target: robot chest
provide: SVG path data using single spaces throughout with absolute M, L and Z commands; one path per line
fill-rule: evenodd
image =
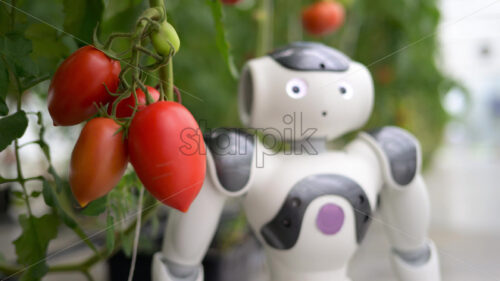
M 308 175 L 286 189 L 286 194 L 282 193 L 281 204 L 276 212 L 276 206 L 272 215 L 260 213 L 266 217 L 253 226 L 255 231 L 259 233 L 261 238 L 268 246 L 277 250 L 288 250 L 296 247 L 299 241 L 316 240 L 311 243 L 317 245 L 318 240 L 332 241 L 340 235 L 350 234 L 349 240 L 354 239 L 358 244 L 363 239 L 369 225 L 372 210 L 367 195 L 362 187 L 355 181 L 344 175 L 329 173 Z M 264 204 L 273 204 L 267 199 L 261 198 L 260 202 Z M 261 205 L 261 210 L 267 210 L 266 206 Z M 253 214 L 248 214 L 251 221 Z

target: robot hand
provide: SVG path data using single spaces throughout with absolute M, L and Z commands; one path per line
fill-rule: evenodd
M 158 281 L 204 281 L 203 267 L 201 265 L 197 266 L 187 266 L 176 264 L 167 260 L 160 251 L 153 256 L 152 267 L 152 272 L 153 280 Z
M 407 252 L 393 251 L 391 258 L 393 267 L 396 274 L 400 280 L 409 281 L 434 280 L 440 280 L 440 274 L 438 254 L 434 243 L 430 242 L 420 250 Z

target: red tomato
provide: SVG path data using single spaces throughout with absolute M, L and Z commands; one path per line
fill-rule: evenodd
M 241 1 L 242 0 L 221 0 L 222 2 L 223 3 L 227 5 L 232 5 L 237 3 Z
M 94 103 L 98 105 L 108 103 L 114 98 L 107 93 L 104 84 L 112 92 L 116 91 L 119 83 L 119 74 L 121 70 L 120 63 L 108 57 L 102 52 L 91 46 L 86 46 L 79 49 L 65 60 L 58 68 L 52 80 L 49 88 L 48 101 L 49 111 L 55 125 L 59 125 L 68 126 L 77 124 L 89 118 L 98 111 Z
M 130 160 L 140 180 L 151 194 L 161 202 L 183 212 L 187 211 L 190 205 L 200 191 L 205 178 L 206 162 L 205 146 L 202 134 L 196 121 L 189 111 L 181 104 L 169 101 L 160 101 L 146 107 L 137 113 L 131 123 L 128 135 L 128 148 L 130 155 Z
M 74 148 L 71 159 L 69 179 L 71 188 L 74 195 L 77 200 L 82 207 L 86 206 L 89 202 L 105 195 L 119 182 L 127 166 L 128 160 L 126 145 L 123 140 L 123 135 L 121 131 L 117 132 L 121 127 L 111 119 L 107 118 L 94 118 L 85 125 Z
M 342 25 L 344 21 L 345 15 L 344 9 L 342 5 L 336 2 L 330 1 L 321 1 L 313 4 L 308 7 L 303 11 L 302 16 L 302 22 L 305 29 L 310 33 L 314 35 L 324 35 L 332 32 L 338 29 Z
M 116 117 L 120 118 L 129 117 L 132 115 L 135 104 L 135 98 L 132 93 L 131 96 L 119 102 L 117 106 L 116 113 Z M 138 102 L 138 111 L 146 106 L 146 96 L 144 92 L 139 88 L 136 91 Z M 160 94 L 154 87 L 146 86 L 149 93 L 155 102 L 159 100 Z M 110 104 L 108 108 L 108 113 L 111 114 L 112 110 L 112 104 Z

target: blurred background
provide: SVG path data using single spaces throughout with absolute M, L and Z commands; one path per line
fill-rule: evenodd
M 301 9 L 315 1 L 303 0 L 243 0 L 235 6 L 224 6 L 224 23 L 235 64 L 239 70 L 247 59 L 296 40 L 319 41 L 341 50 L 352 58 L 368 66 L 374 78 L 376 97 L 374 113 L 366 128 L 392 124 L 408 129 L 421 140 L 425 160 L 424 168 L 433 210 L 432 215 L 431 237 L 437 243 L 442 263 L 443 281 L 500 280 L 500 183 L 500 0 L 424 0 L 420 1 L 398 0 L 340 0 L 346 11 L 345 22 L 341 28 L 328 36 L 314 37 L 303 31 L 300 20 Z M 206 128 L 239 127 L 236 98 L 237 80 L 233 78 L 217 46 L 214 19 L 206 2 L 198 0 L 167 0 L 168 21 L 176 28 L 181 39 L 181 49 L 174 59 L 175 83 L 182 93 L 183 102 L 198 120 L 205 120 Z M 147 1 L 135 0 L 75 1 L 70 9 L 66 0 L 25 1 L 17 2 L 18 13 L 27 27 L 25 36 L 33 42 L 31 57 L 40 72 L 53 73 L 60 62 L 84 43 L 74 38 L 90 43 L 95 22 L 100 21 L 99 35 L 101 39 L 116 31 L 129 31 L 142 11 L 147 7 Z M 208 280 L 268 280 L 264 256 L 248 229 L 236 203 L 231 201 L 223 215 L 220 228 L 204 263 Z M 394 280 L 388 259 L 389 247 L 383 232 L 383 225 L 374 220 L 370 231 L 349 269 L 354 281 Z M 50 125 L 50 117 L 46 109 L 47 82 L 35 88 L 23 101 L 25 110 L 43 110 L 47 127 L 46 137 L 51 147 L 53 161 L 62 178 L 67 178 L 69 156 L 82 127 L 56 128 Z M 21 232 L 16 218 L 25 208 L 13 192 L 20 188 L 15 185 L 2 184 L 0 188 L 0 261 L 16 260 L 12 243 Z M 166 210 L 161 210 L 156 218 L 143 228 L 136 280 L 147 280 L 151 254 L 158 249 L 166 217 Z M 62 231 L 49 247 L 49 264 L 78 259 L 91 253 L 73 234 Z M 130 251 L 125 248 L 110 260 L 93 267 L 92 272 L 95 280 L 126 280 Z M 26 146 L 21 155 L 26 176 L 42 174 L 47 168 L 39 148 Z M 16 177 L 13 149 L 7 149 L 0 153 L 0 176 Z M 103 227 L 102 217 L 79 218 L 90 234 Z M 81 273 L 49 275 L 42 280 L 87 280 Z M 36 138 L 39 129 L 34 121 L 20 142 L 27 142 Z M 6 24 L 1 15 L 8 7 L 0 0 L 0 37 Z M 33 203 L 36 211 L 43 214 L 45 206 L 42 201 Z M 93 237 L 97 244 L 103 243 L 103 234 Z M 150 83 L 157 83 L 152 76 Z M 32 189 L 41 188 L 33 184 Z

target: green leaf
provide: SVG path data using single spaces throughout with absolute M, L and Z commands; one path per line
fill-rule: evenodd
M 63 26 L 65 31 L 78 38 L 78 45 L 92 44 L 92 39 L 93 31 L 99 21 L 101 21 L 104 8 L 104 4 L 102 0 L 64 0 L 64 13 L 66 14 Z
M 77 224 L 75 220 L 68 214 L 65 211 L 61 206 L 59 201 L 57 195 L 52 187 L 49 182 L 45 181 L 43 181 L 43 187 L 42 191 L 44 200 L 47 205 L 55 209 L 57 213 L 62 220 L 68 227 L 73 228 L 77 227 Z
M 9 78 L 7 69 L 2 60 L 0 60 L 0 116 L 4 116 L 4 115 L 8 114 L 8 108 L 5 101 L 6 99 L 9 83 Z
M 128 9 L 132 6 L 136 6 L 142 2 L 142 0 L 109 0 L 106 5 L 106 9 L 105 9 L 103 18 L 106 20 L 111 18 L 118 14 L 122 13 Z
M 28 125 L 28 120 L 24 111 L 18 111 L 16 113 L 0 119 L 0 152 L 2 151 L 15 140 L 23 136 L 25 132 Z
M 26 77 L 37 76 L 39 73 L 38 65 L 32 60 L 30 56 L 23 56 L 21 57 L 16 57 L 16 58 L 12 60 L 14 61 L 16 74 L 20 77 Z
M 106 210 L 107 196 L 103 196 L 103 197 L 97 199 L 91 202 L 82 210 L 81 214 L 88 216 L 97 216 L 101 214 Z
M 30 197 L 36 198 L 40 196 L 42 192 L 40 191 L 33 191 L 30 195 Z
M 239 75 L 232 56 L 224 25 L 223 20 L 224 15 L 223 14 L 222 5 L 220 1 L 216 0 L 206 0 L 207 5 L 209 5 L 211 9 L 212 15 L 215 23 L 216 33 L 216 44 L 225 61 L 230 72 L 232 76 L 236 79 Z
M 24 34 L 26 38 L 32 41 L 33 52 L 31 53 L 31 57 L 38 66 L 40 74 L 52 74 L 61 60 L 69 54 L 69 50 L 63 41 L 63 37 L 59 36 L 56 30 L 49 26 L 41 23 L 34 23 L 27 28 Z
M 53 166 L 51 165 L 48 170 L 49 174 L 51 174 L 53 177 L 56 185 L 57 193 L 60 193 L 64 188 L 64 183 L 57 173 Z
M 1 53 L 8 57 L 22 57 L 27 55 L 32 52 L 32 46 L 31 41 L 27 39 L 19 33 L 10 33 L 0 38 L 0 53 Z
M 1 5 L 0 6 L 0 35 L 2 35 L 6 33 L 9 29 L 10 23 L 10 15 L 7 9 L 7 5 L 3 4 Z
M 29 55 L 32 51 L 32 42 L 26 38 L 22 34 L 16 33 L 10 33 L 0 38 L 0 53 L 4 55 L 7 61 L 11 62 L 13 65 L 17 76 L 22 77 L 36 76 L 38 73 L 38 67 L 33 61 Z
M 23 199 L 24 197 L 24 193 L 20 191 L 12 191 L 12 196 L 13 194 L 16 198 Z
M 97 249 L 85 233 L 71 215 L 64 210 L 59 201 L 58 197 L 50 183 L 46 181 L 43 181 L 43 187 L 42 192 L 45 203 L 49 206 L 55 209 L 57 214 L 61 219 L 65 225 L 72 229 L 93 251 L 97 253 Z
M 29 216 L 23 214 L 19 216 L 19 221 L 22 228 L 22 233 L 13 243 L 15 246 L 19 264 L 26 266 L 26 269 L 19 280 L 28 280 L 32 281 L 39 280 L 47 273 L 48 269 L 45 259 L 49 241 L 57 237 L 59 221 L 55 215 L 51 214 L 47 214 L 41 217 Z
M 104 15 L 104 21 L 101 22 L 99 26 L 100 31 L 100 35 L 105 38 L 114 32 L 128 32 L 135 27 L 135 21 L 141 14 L 145 9 L 149 8 L 149 4 L 148 1 L 144 1 L 128 0 L 130 1 L 128 6 L 125 10 L 118 12 L 109 13 Z M 113 44 L 113 49 L 118 50 L 122 50 L 129 47 L 129 40 L 116 40 Z M 106 11 L 114 9 L 114 3 L 110 1 L 107 6 Z
M 38 143 L 44 154 L 48 161 L 51 161 L 50 152 L 50 147 L 43 141 L 39 141 Z
M 122 232 L 122 237 L 121 235 L 122 241 L 122 249 L 126 257 L 131 257 L 133 245 L 133 232 L 127 234 Z
M 108 253 L 110 253 L 113 251 L 115 244 L 114 224 L 114 217 L 108 212 L 106 223 L 106 245 Z
M 4 99 L 0 98 L 0 116 L 4 116 L 4 115 L 8 114 L 8 108 L 6 103 Z

